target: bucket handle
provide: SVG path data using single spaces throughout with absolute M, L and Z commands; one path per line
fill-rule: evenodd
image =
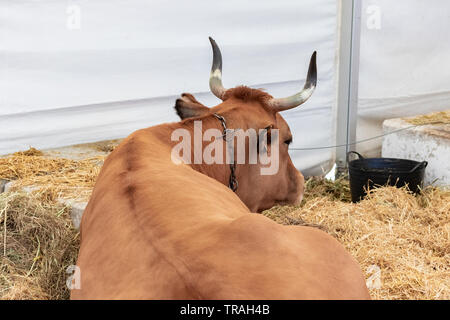
M 428 162 L 427 161 L 423 161 L 423 162 L 418 163 L 414 168 L 409 171 L 409 173 L 412 173 L 416 171 L 417 169 L 422 168 L 426 168 L 428 164 Z
M 358 157 L 358 159 L 365 159 L 361 154 L 355 151 L 351 151 L 347 153 L 347 162 L 348 164 L 350 162 L 349 158 L 351 154 L 356 154 Z

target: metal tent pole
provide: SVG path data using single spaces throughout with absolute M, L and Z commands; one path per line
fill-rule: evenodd
M 361 14 L 362 0 L 340 0 L 340 16 L 338 76 L 337 111 L 336 120 L 336 145 L 347 145 L 346 147 L 338 147 L 336 150 L 336 157 L 337 175 L 340 175 L 347 170 L 346 155 L 349 151 L 354 150 L 354 146 L 348 145 L 356 141 L 357 110 L 358 102 L 359 59 L 360 46 Z

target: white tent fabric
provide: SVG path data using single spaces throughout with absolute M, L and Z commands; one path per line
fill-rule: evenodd
M 304 106 L 284 113 L 293 131 L 295 146 L 312 146 L 333 144 L 333 122 L 332 109 L 335 104 L 336 42 L 338 8 L 335 0 L 272 1 L 244 2 L 235 0 L 216 2 L 201 0 L 182 1 L 94 0 L 57 1 L 53 0 L 31 1 L 5 0 L 0 3 L 0 20 L 2 24 L 0 39 L 1 52 L 0 155 L 31 146 L 45 148 L 123 137 L 137 129 L 168 121 L 177 121 L 173 108 L 175 99 L 183 92 L 193 92 L 199 100 L 212 107 L 220 102 L 209 92 L 208 79 L 212 56 L 208 36 L 213 36 L 221 46 L 224 62 L 224 85 L 228 87 L 243 84 L 266 89 L 276 97 L 288 96 L 302 88 L 311 54 L 317 49 L 319 72 L 318 87 L 313 97 Z M 295 164 L 301 169 L 310 169 L 321 174 L 321 165 L 330 163 L 333 158 L 333 150 L 292 152 Z
M 363 0 L 362 14 L 359 93 L 357 140 L 361 140 L 382 134 L 382 123 L 384 119 L 410 116 L 443 110 L 450 109 L 450 32 L 450 2 L 446 0 L 434 0 L 430 1 L 414 0 Z M 380 155 L 382 139 L 378 139 L 358 145 L 357 150 L 368 156 Z
M 212 35 L 221 47 L 224 60 L 224 84 L 228 87 L 243 84 L 266 89 L 276 97 L 290 95 L 302 87 L 311 53 L 317 49 L 319 76 L 318 87 L 312 98 L 303 106 L 283 113 L 293 131 L 295 147 L 303 148 L 335 145 L 336 72 L 339 0 L 261 0 L 257 2 L 193 0 L 189 1 L 87 0 L 2 0 L 0 6 L 0 155 L 30 147 L 45 148 L 123 137 L 137 129 L 168 121 L 177 121 L 172 105 L 181 92 L 193 92 L 199 100 L 211 107 L 219 102 L 209 91 L 208 81 L 211 59 L 211 51 L 207 37 Z M 443 0 L 424 1 L 420 0 L 363 0 L 357 141 L 381 134 L 381 124 L 384 119 L 425 113 L 450 108 L 450 66 L 447 58 L 450 53 L 450 2 Z M 334 148 L 319 150 L 291 151 L 295 165 L 307 175 L 319 174 L 328 169 L 334 160 Z M 379 154 L 381 139 L 357 145 L 357 150 L 368 156 Z

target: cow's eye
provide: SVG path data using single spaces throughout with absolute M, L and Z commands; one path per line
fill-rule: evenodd
M 290 138 L 284 141 L 284 143 L 288 145 L 290 145 L 292 142 L 292 138 Z

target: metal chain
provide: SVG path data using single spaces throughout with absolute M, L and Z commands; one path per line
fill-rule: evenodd
M 233 143 L 228 143 L 229 142 L 233 140 L 233 135 L 232 135 L 234 131 L 233 129 L 228 129 L 227 127 L 225 118 L 215 113 L 213 115 L 220 121 L 223 127 L 223 131 L 222 138 L 226 141 L 228 146 L 232 152 L 231 153 L 233 157 L 231 158 L 230 169 L 229 188 L 234 192 L 236 192 L 238 188 L 238 182 L 235 175 L 236 168 L 236 164 L 234 160 Z

